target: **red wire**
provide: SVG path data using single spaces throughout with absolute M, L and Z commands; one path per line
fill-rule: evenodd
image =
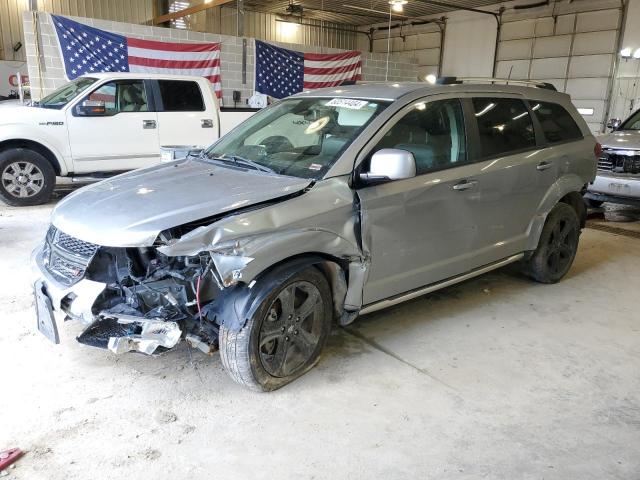
M 198 312 L 200 320 L 202 320 L 201 308 L 200 301 L 200 292 L 201 276 L 199 276 L 197 280 L 196 289 L 196 299 Z

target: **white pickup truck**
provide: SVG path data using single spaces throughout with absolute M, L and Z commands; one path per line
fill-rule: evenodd
M 83 182 L 150 165 L 160 163 L 160 147 L 168 145 L 184 145 L 202 148 L 211 144 L 224 132 L 230 130 L 231 125 L 221 125 L 219 105 L 211 84 L 206 78 L 161 74 L 102 73 L 80 77 L 30 106 L 13 103 L 0 108 L 0 198 L 10 205 L 21 206 L 41 204 L 49 200 L 56 183 L 56 177 L 69 177 L 73 180 Z M 252 113 L 230 114 L 228 121 L 235 125 Z

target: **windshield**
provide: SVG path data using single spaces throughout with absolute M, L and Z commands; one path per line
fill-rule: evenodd
M 622 123 L 618 129 L 619 130 L 640 130 L 640 109 L 639 111 L 634 112 L 631 116 Z
M 34 106 L 53 109 L 60 109 L 98 80 L 95 78 L 81 77 L 65 85 L 39 101 L 34 103 Z
M 367 124 L 387 106 L 388 102 L 341 98 L 293 98 L 278 103 L 255 114 L 234 131 L 226 135 L 204 152 L 204 156 L 213 159 L 232 162 L 240 166 L 274 172 L 283 175 L 317 179 L 323 176 L 347 147 L 357 136 Z

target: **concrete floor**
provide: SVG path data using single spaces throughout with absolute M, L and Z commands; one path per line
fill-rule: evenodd
M 27 264 L 30 251 L 44 234 L 52 205 L 23 209 L 0 208 L 0 289 L 0 449 L 17 445 L 29 452 L 5 478 L 30 480 L 85 479 L 209 479 L 213 478 L 396 479 L 636 479 L 640 477 L 640 239 L 586 229 L 576 261 L 567 279 L 555 286 L 539 285 L 502 270 L 398 307 L 364 317 L 348 329 L 335 328 L 320 366 L 293 384 L 272 394 L 254 394 L 229 381 L 216 355 L 210 358 L 182 347 L 156 359 L 134 354 L 119 357 L 75 343 L 78 327 L 69 323 L 61 329 L 62 345 L 51 345 L 36 331 Z

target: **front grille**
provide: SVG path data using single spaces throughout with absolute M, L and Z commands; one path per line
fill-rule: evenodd
M 65 280 L 65 283 L 74 283 L 80 279 L 85 270 L 76 264 L 69 261 L 63 257 L 56 255 L 54 255 L 50 262 L 49 266 L 52 273 L 55 273 L 56 277 L 60 277 Z
M 77 239 L 58 230 L 58 235 L 56 245 L 60 248 L 77 255 L 84 257 L 92 257 L 96 253 L 98 246 L 94 244 Z
M 58 281 L 64 285 L 69 286 L 80 280 L 83 276 L 90 262 L 100 246 L 80 240 L 56 229 L 52 224 L 49 229 L 46 236 L 45 246 L 43 250 L 44 264 L 47 271 Z
M 614 173 L 623 174 L 629 174 L 633 175 L 640 174 L 640 151 L 609 150 L 605 150 L 602 156 L 598 161 L 598 170 Z

